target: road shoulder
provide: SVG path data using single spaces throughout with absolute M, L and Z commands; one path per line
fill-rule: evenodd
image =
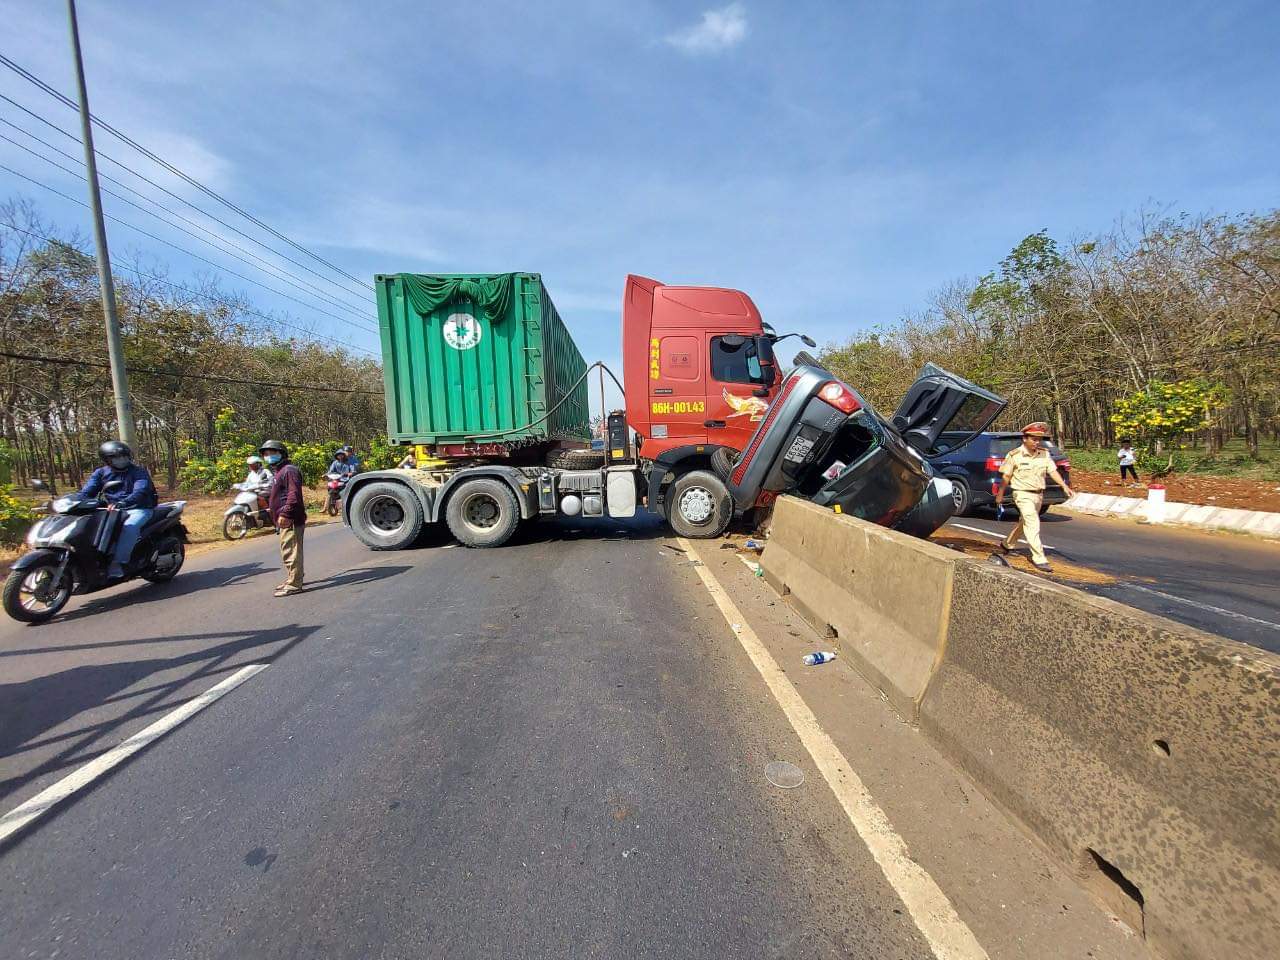
M 1148 956 L 1141 938 L 1094 903 L 1062 866 L 1055 862 L 892 710 L 883 696 L 842 660 L 818 667 L 803 667 L 800 657 L 817 649 L 839 649 L 839 641 L 820 637 L 740 560 L 736 551 L 721 549 L 719 542 L 693 544 L 694 553 L 735 605 L 907 845 L 913 858 L 935 881 L 991 957 L 1063 956 L 1136 958 Z

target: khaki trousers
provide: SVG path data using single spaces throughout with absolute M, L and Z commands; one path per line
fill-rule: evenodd
M 305 528 L 302 524 L 289 527 L 280 527 L 279 532 L 279 543 L 282 560 L 288 575 L 284 585 L 290 589 L 302 589 L 304 579 L 303 558 L 303 545 Z
M 1041 542 L 1039 509 L 1042 503 L 1043 493 L 1013 490 L 1011 495 L 1019 514 L 1020 518 L 1004 542 L 1006 547 L 1012 549 L 1020 536 L 1027 540 L 1033 563 L 1044 564 L 1048 562 Z

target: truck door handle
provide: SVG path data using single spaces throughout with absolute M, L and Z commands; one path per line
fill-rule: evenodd
M 704 427 L 709 428 L 724 428 L 727 423 L 723 420 L 704 420 Z

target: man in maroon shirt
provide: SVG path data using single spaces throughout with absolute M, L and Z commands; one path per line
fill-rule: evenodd
M 302 592 L 304 576 L 303 567 L 303 537 L 307 520 L 301 471 L 288 460 L 288 450 L 280 441 L 268 440 L 261 445 L 259 452 L 275 475 L 268 497 L 268 509 L 278 532 L 282 561 L 287 573 L 286 580 L 277 587 L 274 593 L 274 597 L 284 597 Z

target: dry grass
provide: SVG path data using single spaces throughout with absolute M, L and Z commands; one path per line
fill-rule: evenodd
M 1039 576 L 1043 576 L 1032 564 L 1024 546 L 1012 554 L 1002 555 L 997 541 L 958 535 L 945 528 L 931 536 L 933 542 L 979 559 L 989 559 L 993 556 L 1001 556 L 1011 568 Z M 1049 556 L 1053 569 L 1053 579 L 1093 585 L 1105 585 L 1117 582 L 1117 578 L 1093 569 L 1066 561 L 1059 557 Z

